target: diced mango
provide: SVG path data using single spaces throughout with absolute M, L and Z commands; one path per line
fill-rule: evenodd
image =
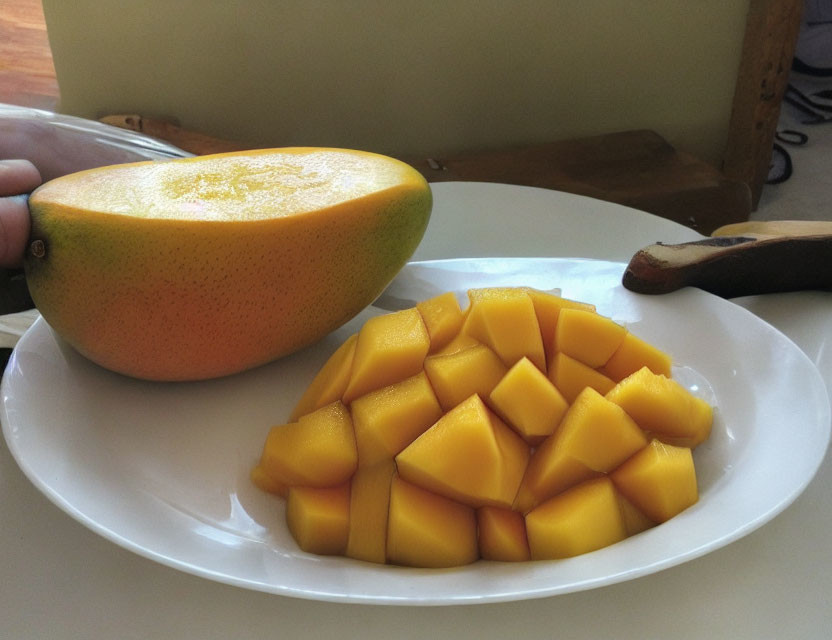
M 698 489 L 693 459 L 690 448 L 664 444 L 655 438 L 650 444 L 620 466 L 611 474 L 611 478 L 620 492 L 652 521 L 659 523 L 664 522 L 698 501 Z
M 370 318 L 359 331 L 350 379 L 343 396 L 343 403 L 348 404 L 361 395 L 394 383 L 419 373 L 422 369 L 424 360 L 430 348 L 430 340 L 426 327 L 416 307 Z
M 550 499 L 526 515 L 526 524 L 531 556 L 534 560 L 554 559 L 571 557 L 603 548 L 624 539 L 627 535 L 619 507 L 615 489 L 609 478 L 603 477 L 584 482 Z
M 396 457 L 397 470 L 402 479 L 438 494 L 474 507 L 489 505 L 511 507 L 529 459 L 529 447 L 520 437 L 487 408 L 478 395 L 474 395 L 448 412 Z
M 674 380 L 652 372 L 646 366 L 617 384 L 606 396 L 612 402 L 620 406 L 647 432 L 667 443 L 682 446 L 695 447 L 709 437 L 713 421 L 713 411 L 711 406 L 701 398 L 696 397 Z
M 341 399 L 349 381 L 358 335 L 353 334 L 333 353 L 306 389 L 289 418 L 290 422 L 296 421 L 299 417 L 337 400 Z
M 552 351 L 555 331 L 560 310 L 566 308 L 582 309 L 586 311 L 595 312 L 595 306 L 590 304 L 571 300 L 549 293 L 531 289 L 525 289 L 532 300 L 540 328 L 547 364 L 553 356 Z
M 515 562 L 530 560 L 530 552 L 526 532 L 525 519 L 521 513 L 505 508 L 485 506 L 477 510 L 478 539 L 480 556 L 487 560 L 506 562 Z
M 500 358 L 488 347 L 482 344 L 448 355 L 429 356 L 424 363 L 424 369 L 444 411 L 448 411 L 475 393 L 486 399 L 508 370 Z
M 463 327 L 464 331 L 492 349 L 508 367 L 513 366 L 522 357 L 527 357 L 542 371 L 546 370 L 545 354 L 536 312 L 532 301 L 527 292 L 519 288 L 496 288 L 485 290 L 469 290 L 470 307 L 467 319 Z
M 524 356 L 506 374 L 491 392 L 489 397 L 491 404 L 502 418 L 529 443 L 536 444 L 554 432 L 568 408 L 568 404 L 561 394 L 543 373 Z
M 671 376 L 672 361 L 671 356 L 633 334 L 628 332 L 618 348 L 604 365 L 602 369 L 603 373 L 617 382 L 621 380 L 645 366 L 653 372 L 667 377 Z
M 576 484 L 601 473 L 609 472 L 647 444 L 647 439 L 637 425 L 625 412 L 592 389 L 587 386 L 569 408 L 556 432 L 542 443 L 533 453 L 515 503 L 515 509 L 526 512 L 553 496 Z
M 385 564 L 388 517 L 391 484 L 395 469 L 394 462 L 390 459 L 372 465 L 359 467 L 351 481 L 349 532 L 345 553 L 349 557 L 370 562 Z
M 370 465 L 386 459 L 391 459 L 437 421 L 442 415 L 442 410 L 424 371 L 416 375 L 394 384 L 366 394 L 353 401 L 351 408 L 358 454 L 359 466 Z
M 470 347 L 477 346 L 481 344 L 479 341 L 466 333 L 460 332 L 447 344 L 442 348 L 436 351 L 433 355 L 450 355 L 466 349 Z
M 306 552 L 324 555 L 343 555 L 346 549 L 349 529 L 350 505 L 350 486 L 348 482 L 337 486 L 321 488 L 299 487 L 291 487 L 288 492 L 286 514 L 288 528 L 301 549 Z
M 559 314 L 554 343 L 553 352 L 560 351 L 591 367 L 596 368 L 605 364 L 617 349 L 623 340 L 627 329 L 604 316 L 586 310 L 574 309 L 563 309 Z
M 563 447 L 573 459 L 581 462 L 594 471 L 607 472 L 612 470 L 636 452 L 647 445 L 647 439 L 637 423 L 618 406 L 608 400 L 593 389 L 588 387 L 581 392 L 569 409 L 556 436 L 559 446 Z
M 433 298 L 420 302 L 416 306 L 422 317 L 430 338 L 430 353 L 436 352 L 441 349 L 458 334 L 463 322 L 463 314 L 456 296 L 453 292 L 447 292 Z
M 275 494 L 285 498 L 288 496 L 288 485 L 280 482 L 268 475 L 261 464 L 257 464 L 250 472 L 250 479 L 258 488 L 266 492 Z
M 275 482 L 291 486 L 324 487 L 340 484 L 348 480 L 357 467 L 358 458 L 352 422 L 349 412 L 339 400 L 300 418 L 297 422 L 274 427 L 269 431 L 260 461 L 261 469 Z
M 571 404 L 585 387 L 590 387 L 604 395 L 615 386 L 615 382 L 595 369 L 588 366 L 561 352 L 554 354 L 549 365 L 548 376 L 567 401 Z
M 471 508 L 406 482 L 398 476 L 394 476 L 391 486 L 387 535 L 387 559 L 390 563 L 407 566 L 434 568 L 450 567 L 468 564 L 478 559 L 477 530 L 475 511 Z
M 657 524 L 649 518 L 622 494 L 618 491 L 619 506 L 627 535 L 631 536 L 653 527 Z

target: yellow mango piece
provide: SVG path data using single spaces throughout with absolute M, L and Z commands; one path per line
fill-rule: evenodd
M 422 317 L 430 338 L 430 352 L 433 353 L 441 349 L 458 334 L 462 326 L 464 316 L 454 292 L 447 292 L 433 298 L 420 302 L 416 306 Z
M 305 552 L 323 555 L 343 555 L 346 549 L 349 530 L 350 504 L 350 486 L 348 482 L 337 486 L 321 488 L 299 487 L 289 487 L 286 510 L 286 517 L 289 530 L 300 548 Z
M 653 372 L 667 377 L 671 377 L 672 360 L 670 356 L 656 347 L 628 332 L 619 347 L 602 368 L 603 373 L 617 382 L 621 380 L 645 366 Z
M 430 347 L 430 339 L 421 315 L 415 307 L 405 310 L 370 318 L 362 327 L 359 332 L 350 380 L 343 396 L 343 403 L 348 404 L 361 395 L 402 380 L 420 372 Z
M 391 484 L 395 471 L 394 461 L 390 459 L 373 465 L 359 467 L 351 481 L 349 531 L 345 554 L 349 557 L 370 562 L 385 563 L 388 518 Z
M 480 557 L 487 560 L 506 562 L 526 561 L 530 559 L 530 552 L 526 532 L 525 519 L 521 513 L 505 508 L 485 506 L 477 510 L 478 538 Z
M 533 302 L 526 291 L 521 288 L 495 288 L 469 291 L 470 309 L 462 330 L 491 348 L 509 368 L 523 357 L 527 357 L 544 372 L 546 368 L 545 354 L 539 325 Z
M 587 386 L 569 408 L 558 429 L 535 450 L 530 460 L 515 503 L 515 509 L 526 512 L 553 496 L 578 483 L 615 468 L 647 444 L 647 438 L 635 423 L 623 410 Z
M 424 371 L 402 381 L 366 394 L 353 401 L 351 411 L 360 466 L 371 465 L 386 459 L 391 459 L 437 421 L 442 415 L 442 409 Z
M 627 535 L 631 536 L 653 527 L 657 524 L 649 518 L 619 491 L 618 494 L 619 506 Z
M 639 425 L 642 429 L 665 442 L 681 446 L 695 447 L 709 437 L 713 419 L 713 409 L 708 403 L 692 394 L 673 379 L 655 374 L 645 366 L 617 384 L 606 396 L 612 402 L 622 407 Z
M 349 479 L 357 467 L 358 459 L 352 420 L 348 411 L 339 400 L 300 418 L 297 422 L 273 427 L 267 436 L 260 462 L 262 469 L 274 482 L 292 486 L 323 487 L 340 484 Z
M 511 507 L 526 468 L 530 452 L 528 445 L 509 427 L 487 408 L 479 396 L 474 395 L 448 412 L 396 457 L 398 473 L 402 479 L 433 492 L 474 507 L 489 505 Z
M 556 559 L 576 556 L 605 547 L 624 539 L 627 534 L 619 506 L 615 488 L 607 476 L 584 482 L 548 500 L 526 515 L 526 524 L 531 556 L 534 560 Z
M 650 519 L 657 523 L 664 522 L 698 501 L 698 490 L 694 464 L 691 450 L 687 447 L 679 447 L 663 443 L 655 438 L 650 444 L 624 463 L 610 475 L 619 491 Z
M 599 371 L 580 362 L 562 352 L 554 353 L 549 365 L 548 377 L 558 389 L 566 400 L 571 404 L 585 387 L 590 387 L 604 395 L 614 387 L 617 383 Z
M 606 363 L 622 342 L 627 330 L 608 318 L 593 312 L 577 309 L 562 309 L 559 315 L 552 352 L 560 351 L 593 368 L 598 368 Z
M 304 392 L 289 418 L 290 422 L 295 421 L 300 417 L 334 401 L 340 400 L 349 382 L 358 335 L 354 334 L 347 339 L 330 357 Z
M 479 344 L 476 346 L 447 355 L 428 356 L 424 363 L 424 369 L 444 411 L 449 411 L 474 393 L 486 399 L 508 370 L 500 358 L 487 346 Z
M 572 308 L 595 312 L 595 305 L 563 298 L 559 296 L 529 288 L 525 289 L 532 300 L 537 317 L 543 342 L 547 364 L 553 356 L 552 351 L 557 320 L 561 309 L 566 308 Z
M 546 376 L 524 356 L 506 374 L 489 395 L 491 404 L 500 416 L 522 436 L 527 442 L 536 444 L 554 432 L 568 408 L 568 403 Z
M 387 539 L 387 560 L 391 563 L 406 566 L 436 568 L 459 566 L 478 560 L 477 529 L 475 511 L 471 508 L 406 482 L 398 476 L 394 476 L 391 484 Z
M 257 464 L 250 472 L 250 478 L 254 485 L 263 491 L 276 494 L 284 498 L 288 497 L 288 485 L 282 483 L 274 479 L 268 475 L 261 464 Z
M 464 332 L 460 331 L 450 342 L 440 349 L 436 351 L 433 355 L 450 355 L 471 347 L 481 345 L 479 341 Z

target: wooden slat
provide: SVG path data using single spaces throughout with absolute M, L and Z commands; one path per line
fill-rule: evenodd
M 742 53 L 722 170 L 729 177 L 749 184 L 752 197 L 752 209 L 756 208 L 769 171 L 774 140 L 783 96 L 788 83 L 788 77 L 799 31 L 803 0 L 751 0 L 748 15 Z

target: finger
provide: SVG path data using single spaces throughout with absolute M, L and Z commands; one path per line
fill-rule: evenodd
M 16 268 L 21 266 L 26 245 L 29 236 L 31 223 L 27 200 L 25 196 L 0 198 L 0 268 Z
M 11 159 L 9 160 L 0 160 L 0 197 L 13 195 L 24 194 L 30 192 L 41 184 L 42 180 L 38 169 L 28 160 Z

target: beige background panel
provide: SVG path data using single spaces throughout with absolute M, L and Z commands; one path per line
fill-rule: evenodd
M 259 146 L 322 145 L 353 147 L 394 154 L 438 153 L 516 145 L 637 128 L 653 128 L 678 148 L 718 164 L 724 149 L 749 0 L 629 0 L 586 0 L 579 2 L 470 0 L 406 2 L 400 0 L 296 1 L 146 0 L 109 7 L 96 0 L 44 0 L 44 9 L 65 113 L 93 118 L 114 112 L 176 118 L 183 127 Z

